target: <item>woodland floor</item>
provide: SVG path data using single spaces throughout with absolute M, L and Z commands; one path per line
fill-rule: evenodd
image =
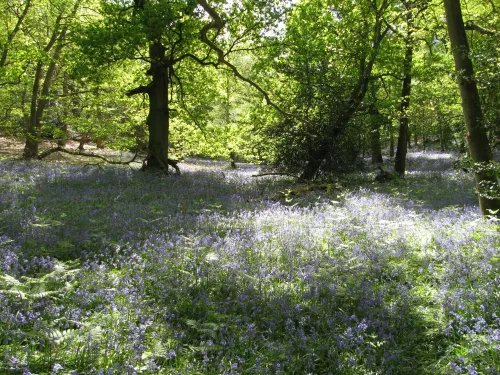
M 395 375 L 500 374 L 500 241 L 498 221 L 479 216 L 472 175 L 452 166 L 458 156 L 450 152 L 409 152 L 406 178 L 376 184 L 373 168 L 319 186 L 299 184 L 295 179 L 281 176 L 251 177 L 262 170 L 260 166 L 240 163 L 233 171 L 228 162 L 192 159 L 180 163 L 181 177 L 139 172 L 140 162 L 131 166 L 101 165 L 100 159 L 56 153 L 43 161 L 23 162 L 23 143 L 0 137 L 0 374 L 19 375 L 285 375 Z M 92 144 L 85 149 L 116 160 L 130 160 L 132 154 L 98 149 Z M 77 142 L 67 145 L 76 151 Z

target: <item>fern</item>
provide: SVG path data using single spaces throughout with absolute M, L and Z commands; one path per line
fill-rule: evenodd
M 71 339 L 73 339 L 79 334 L 79 330 L 77 329 L 69 329 L 61 330 L 53 328 L 50 328 L 46 333 L 45 338 L 49 340 L 51 342 L 56 344 L 60 344 Z
M 79 272 L 79 268 L 72 268 L 78 264 L 77 262 L 69 262 L 65 263 L 57 261 L 52 271 L 40 277 L 36 278 L 24 276 L 19 280 L 10 275 L 6 274 L 0 275 L 0 293 L 20 298 L 22 300 L 35 300 L 49 297 L 54 299 L 59 294 L 73 289 L 76 283 L 70 283 L 66 281 L 67 277 Z

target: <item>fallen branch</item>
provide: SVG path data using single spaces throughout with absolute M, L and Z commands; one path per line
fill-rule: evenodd
M 298 180 L 307 184 L 310 182 L 300 177 L 290 173 L 284 172 L 272 172 L 270 173 L 265 173 L 253 175 L 250 177 L 255 177 L 274 176 L 287 176 L 295 178 Z
M 98 158 L 109 164 L 122 165 L 128 165 L 135 161 L 138 155 L 137 151 L 134 156 L 131 160 L 122 162 L 123 161 L 116 161 L 110 160 L 100 155 L 86 152 L 68 150 L 68 149 L 61 147 L 56 147 L 46 150 L 37 156 L 38 159 L 41 160 L 52 154 L 56 152 L 60 152 L 72 155 L 78 156 L 82 156 Z

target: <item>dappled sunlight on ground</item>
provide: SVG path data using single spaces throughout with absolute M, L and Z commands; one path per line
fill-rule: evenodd
M 444 152 L 429 151 L 427 152 L 409 152 L 407 155 L 407 168 L 408 172 L 419 171 L 443 171 L 447 170 L 451 168 L 454 161 L 458 160 L 458 153 Z

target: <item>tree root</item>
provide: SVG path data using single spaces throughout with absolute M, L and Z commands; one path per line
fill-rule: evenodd
M 148 155 L 144 161 L 143 159 L 143 164 L 141 170 L 147 170 L 147 164 L 148 160 L 154 159 L 162 171 L 166 174 L 168 174 L 168 165 L 172 166 L 175 170 L 175 175 L 180 175 L 181 173 L 180 169 L 178 165 L 179 160 L 167 159 L 167 164 L 164 163 L 153 151 L 149 150 L 148 151 Z

